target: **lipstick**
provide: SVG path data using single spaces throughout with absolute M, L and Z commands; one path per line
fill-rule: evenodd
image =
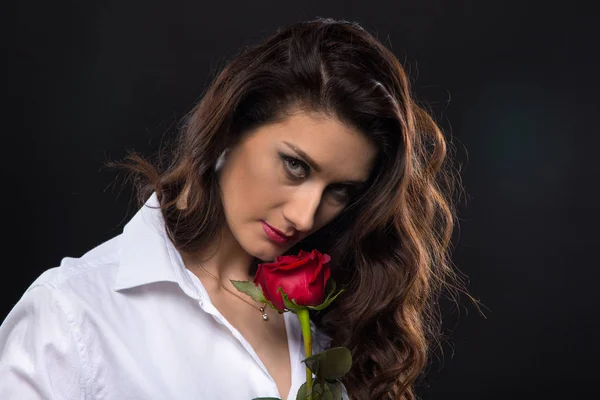
M 284 235 L 279 231 L 263 221 L 262 224 L 263 224 L 263 228 L 268 238 L 273 241 L 279 244 L 283 244 L 288 242 L 291 238 Z

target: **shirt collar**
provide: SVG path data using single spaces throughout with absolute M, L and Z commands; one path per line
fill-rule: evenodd
M 163 218 L 156 193 L 153 193 L 143 206 L 125 226 L 119 240 L 119 265 L 115 283 L 114 290 L 118 291 L 158 282 L 175 282 L 191 297 L 198 299 L 200 295 L 198 289 L 193 283 L 179 253 L 167 235 Z
M 191 273 L 185 266 L 180 254 L 168 237 L 165 228 L 164 220 L 156 193 L 153 193 L 143 206 L 125 226 L 119 240 L 119 265 L 114 290 L 118 291 L 125 290 L 157 282 L 172 282 L 178 284 L 187 295 L 198 300 L 209 296 L 199 280 L 192 278 Z M 315 343 L 325 349 L 330 345 L 331 338 L 318 330 L 311 320 L 311 327 Z

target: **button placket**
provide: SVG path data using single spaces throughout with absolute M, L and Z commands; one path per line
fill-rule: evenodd
M 232 325 L 227 320 L 213 304 L 207 292 L 199 278 L 190 271 L 188 269 L 189 276 L 199 295 L 199 304 L 202 310 L 211 315 L 219 323 L 227 327 L 230 332 L 241 344 L 271 381 L 275 384 L 275 382 L 262 362 L 250 344 L 236 328 Z

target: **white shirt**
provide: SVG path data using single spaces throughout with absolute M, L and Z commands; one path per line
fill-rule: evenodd
M 155 193 L 127 224 L 122 233 L 78 258 L 64 258 L 59 267 L 48 269 L 31 285 L 0 326 L 0 400 L 72 399 L 83 400 L 117 399 L 122 400 L 220 400 L 249 400 L 255 397 L 280 397 L 275 382 L 248 342 L 215 308 L 200 280 L 185 267 L 180 255 L 165 233 L 164 222 L 159 209 Z M 284 313 L 292 376 L 288 399 L 295 399 L 298 389 L 305 381 L 304 355 L 300 325 L 296 314 Z M 314 352 L 322 351 L 327 345 L 328 338 L 313 327 Z

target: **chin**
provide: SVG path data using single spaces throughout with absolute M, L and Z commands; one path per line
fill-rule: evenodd
M 260 252 L 255 253 L 257 254 L 252 254 L 255 258 L 259 259 L 262 262 L 270 262 L 274 261 L 277 257 L 283 254 L 284 253 L 280 251 L 276 252 L 270 251 L 272 252 L 262 251 Z
M 285 248 L 281 248 L 269 243 L 269 246 L 261 246 L 261 248 L 255 248 L 255 251 L 248 251 L 248 255 L 249 254 L 263 262 L 271 262 L 275 260 L 279 256 L 283 254 L 287 251 L 287 247 Z

